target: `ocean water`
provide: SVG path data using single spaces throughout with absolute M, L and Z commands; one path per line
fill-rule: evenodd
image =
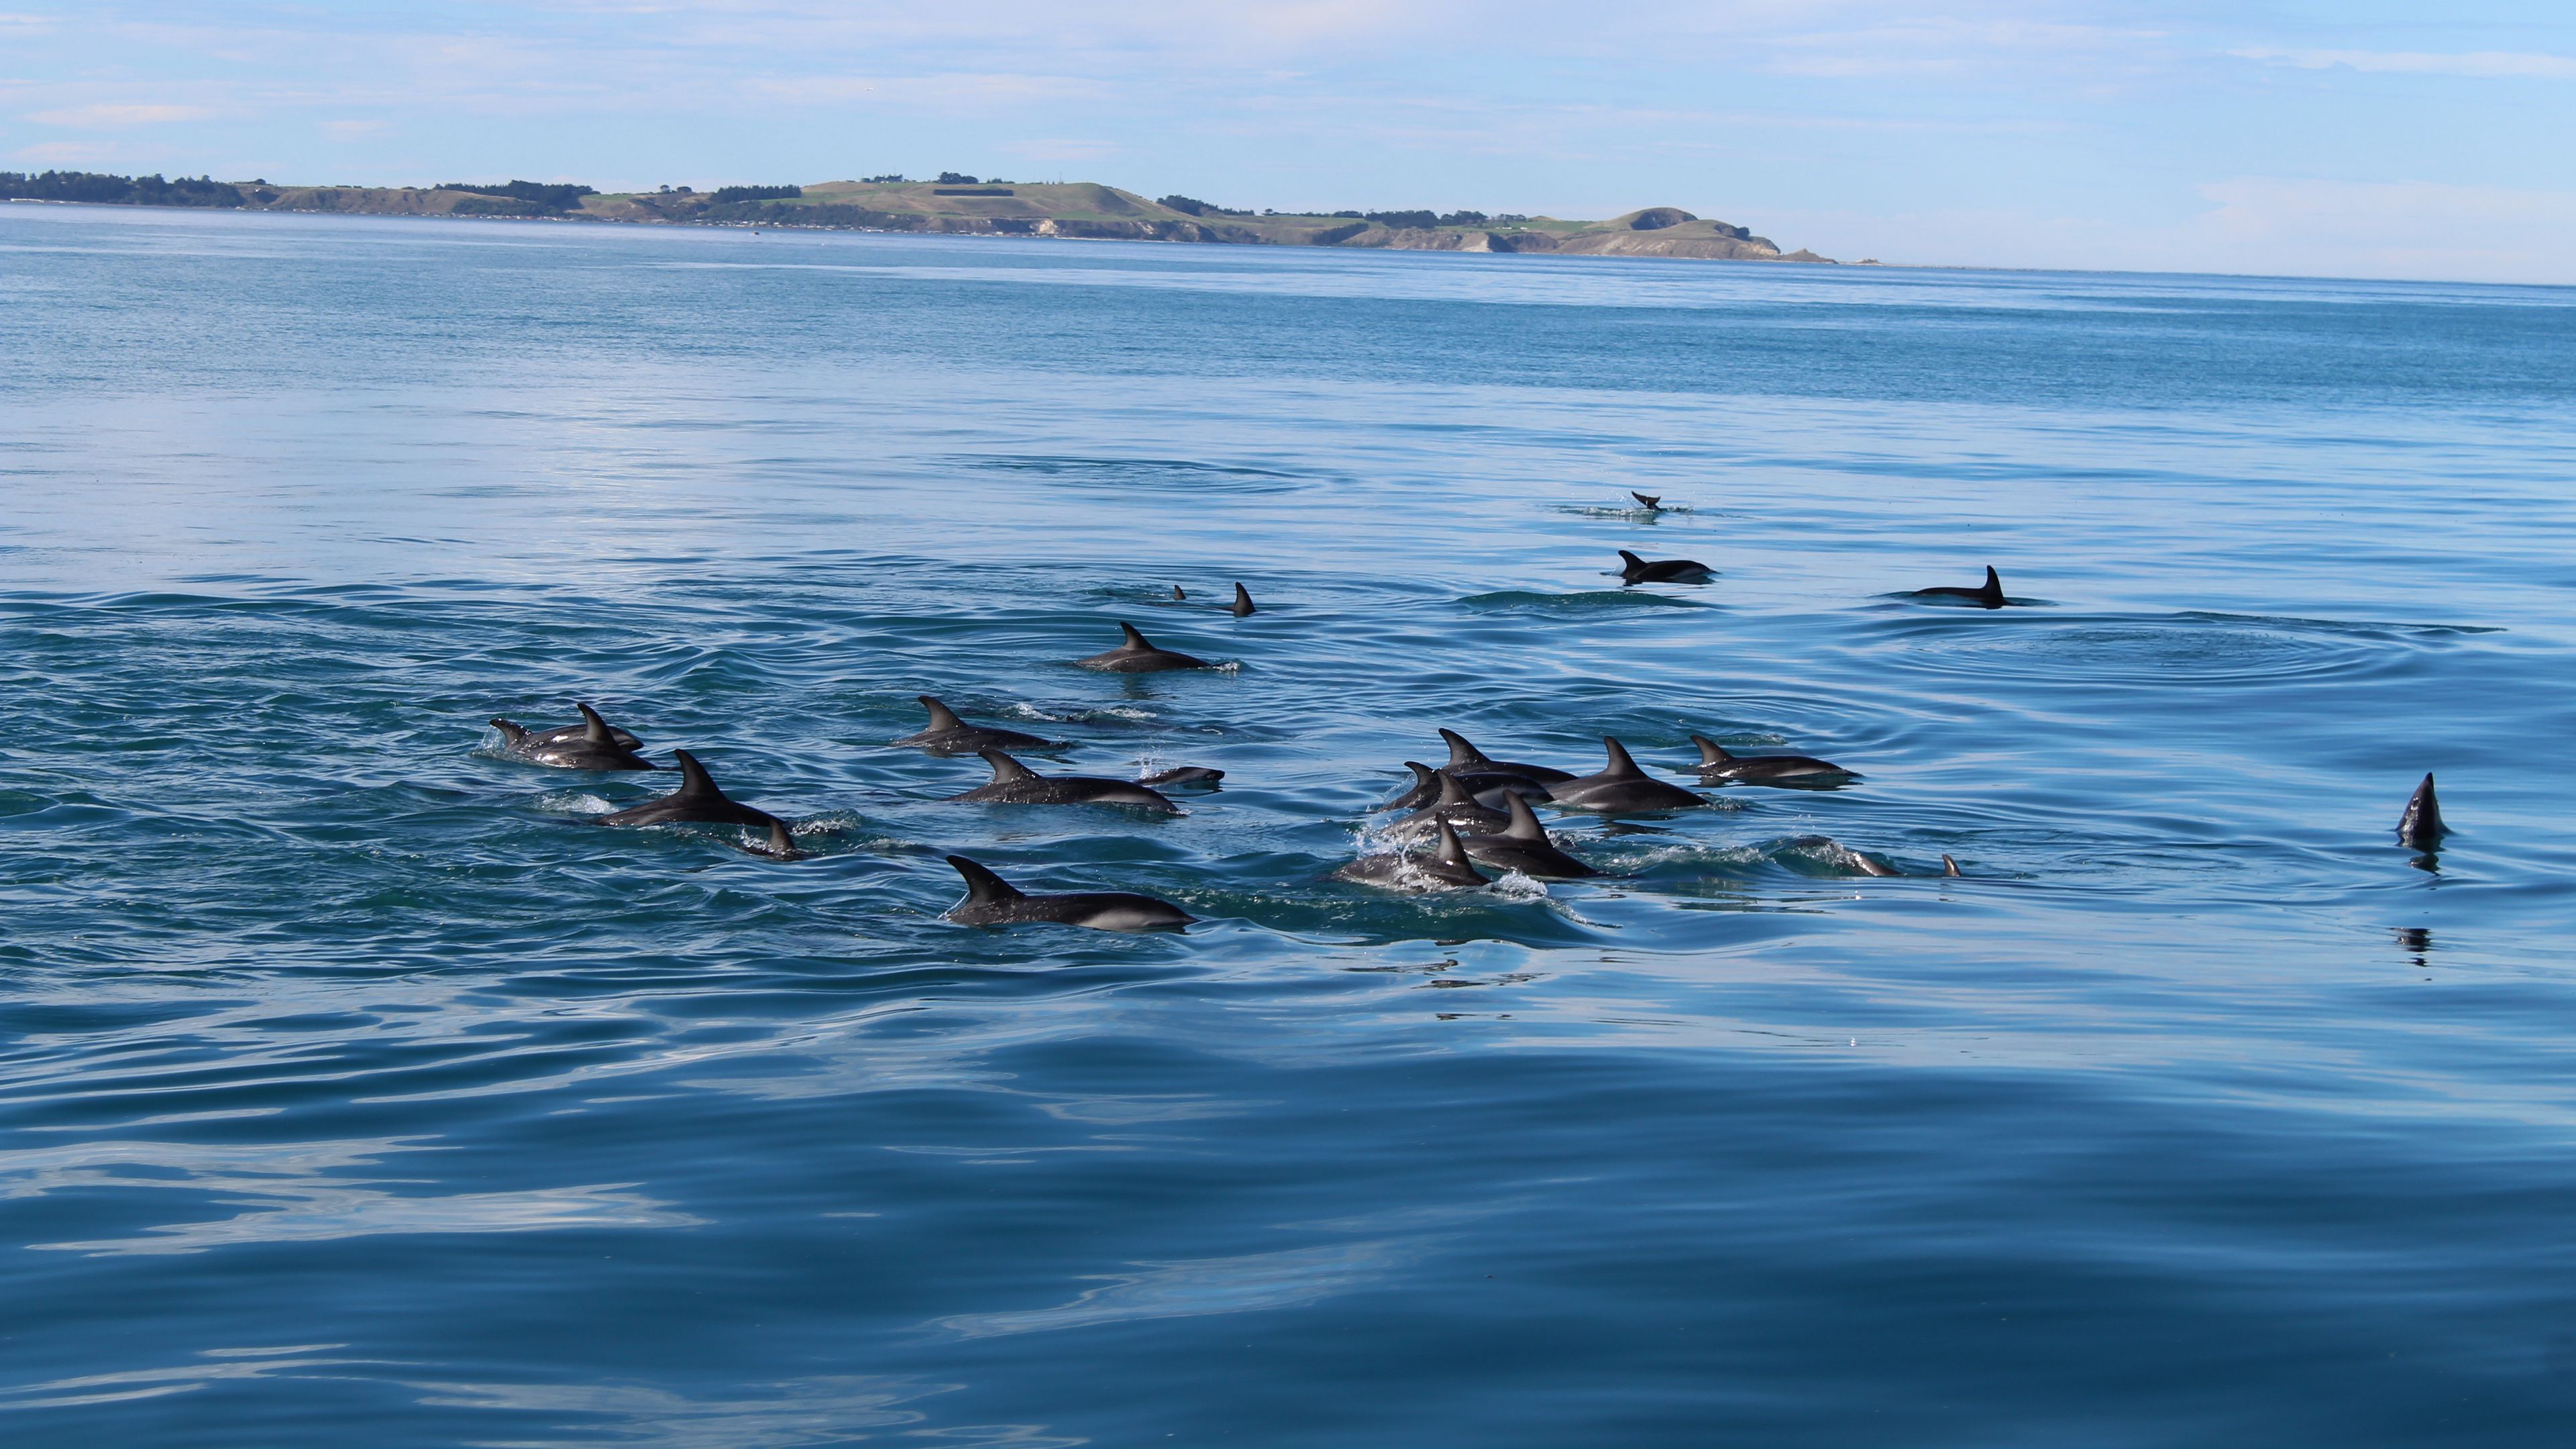
M 0 206 L 0 1437 L 12 1444 L 299 1445 L 2540 1445 L 2576 1435 L 2576 292 L 2128 275 L 1985 274 L 222 215 Z M 1380 840 L 1371 812 L 1447 725 L 1502 756 L 1591 770 L 1611 734 L 1670 779 L 1693 734 L 1836 759 L 1861 777 L 1837 791 L 1728 788 L 1682 815 L 1549 822 L 1605 879 L 1394 895 L 1321 879 Z M 593 828 L 673 777 L 552 772 L 497 757 L 488 717 L 564 723 L 579 699 L 796 824 L 804 861 L 759 859 L 726 830 Z M 1040 767 L 1116 776 L 1187 763 L 1228 772 L 1177 817 L 949 804 L 984 768 L 898 749 L 922 694 L 1067 744 Z M 1033 888 L 1147 890 L 1203 918 L 1183 935 L 949 925 L 961 850 Z M 1069 669 L 1125 621 L 1224 670 L 1126 678 Z M 2430 860 L 2393 842 L 2399 807 L 2429 769 L 2457 834 Z M 1897 596 L 1992 565 L 2030 606 L 1989 613 Z M 1708 585 L 1618 586 L 1615 549 L 1712 564 Z

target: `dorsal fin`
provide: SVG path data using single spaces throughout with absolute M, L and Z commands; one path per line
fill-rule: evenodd
M 1150 651 L 1155 648 L 1133 625 L 1122 621 L 1119 626 L 1124 634 L 1124 641 L 1120 648 L 1120 652 L 1135 652 Z
M 676 796 L 725 798 L 705 768 L 692 754 L 685 750 L 675 750 L 674 754 L 683 775 L 683 782 Z
M 1247 590 L 1241 583 L 1237 581 L 1234 585 L 1235 597 L 1230 610 L 1238 617 L 1246 616 L 1258 612 Z
M 993 780 L 989 783 L 997 785 L 1039 779 L 1038 775 L 1006 753 L 995 749 L 979 750 L 979 756 L 993 769 Z
M 1441 783 L 1441 791 L 1438 799 L 1432 808 L 1441 808 L 1474 803 L 1473 796 L 1469 794 L 1457 776 L 1443 771 L 1438 777 Z
M 1963 873 L 1955 859 L 1945 852 L 1942 856 L 1943 866 L 1943 876 L 1948 877 L 1962 877 Z
M 1446 769 L 1459 770 L 1490 766 L 1491 762 L 1477 747 L 1453 730 L 1442 728 L 1438 732 L 1450 748 L 1450 756 Z
M 967 726 L 954 712 L 939 699 L 925 694 L 917 697 L 928 713 L 929 724 L 924 733 L 946 733 L 964 730 Z
M 1440 864 L 1482 878 L 1467 854 L 1453 825 L 1444 818 L 1437 822 L 1439 841 L 1435 857 Z
M 960 855 L 949 855 L 946 860 L 962 877 L 967 887 L 969 903 L 982 905 L 999 904 L 1022 899 L 1023 893 L 980 864 Z
M 1546 833 L 1526 797 L 1515 791 L 1506 791 L 1505 802 L 1511 821 L 1503 833 L 1508 838 L 1531 843 L 1544 844 L 1549 843 Z
M 2401 842 L 2407 846 L 2429 850 L 2436 848 L 2447 829 L 2442 819 L 2432 773 L 2428 773 L 2408 800 L 2398 827 Z
M 584 742 L 592 746 L 612 749 L 616 748 L 615 738 L 606 721 L 589 705 L 577 702 L 576 707 L 585 722 Z
M 527 728 L 507 719 L 495 717 L 488 722 L 503 735 L 506 743 L 515 745 L 525 739 L 530 733 Z
M 1710 765 L 1730 762 L 1734 757 L 1723 747 L 1707 737 L 1694 734 L 1690 736 L 1691 741 L 1700 751 L 1702 765 Z
M 1637 555 L 1625 549 L 1617 550 L 1628 569 L 1633 570 L 1642 569 L 1645 565 L 1645 561 Z
M 1603 737 L 1608 763 L 1602 775 L 1620 778 L 1641 777 L 1645 774 L 1635 763 L 1623 745 L 1615 738 Z
M 1404 761 L 1404 765 L 1413 774 L 1416 787 L 1428 786 L 1432 781 L 1436 771 L 1427 765 L 1416 761 Z
M 1986 568 L 1986 579 L 1979 592 L 1982 599 L 1987 602 L 1997 604 L 2004 602 L 2004 593 L 1997 571 L 1989 564 Z
M 773 855 L 786 856 L 798 853 L 791 836 L 784 822 L 773 819 L 769 826 L 768 849 Z
M 1185 601 L 1187 596 L 1182 586 L 1174 585 L 1172 589 L 1172 598 L 1176 601 Z

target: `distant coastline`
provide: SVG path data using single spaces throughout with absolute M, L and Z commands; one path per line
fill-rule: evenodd
M 1745 228 L 1671 207 L 1648 207 L 1605 220 L 1413 211 L 1290 213 L 1231 210 L 1178 195 L 1155 200 L 1095 182 L 1016 183 L 948 173 L 926 182 L 891 176 L 816 184 L 614 193 L 558 183 L 449 183 L 412 187 L 317 186 L 51 171 L 34 174 L 0 172 L 0 199 L 330 214 L 573 221 L 1380 249 L 1834 263 L 1806 249 L 1787 250 Z

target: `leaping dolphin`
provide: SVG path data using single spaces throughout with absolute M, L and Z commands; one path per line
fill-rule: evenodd
M 1914 590 L 1910 596 L 1920 598 L 1954 598 L 1964 600 L 1988 609 L 1999 609 L 2012 602 L 2005 595 L 1996 570 L 1990 565 L 1985 568 L 1985 582 L 1979 587 L 1936 586 Z
M 1757 784 L 1784 783 L 1804 784 L 1854 778 L 1854 773 L 1823 759 L 1799 755 L 1737 756 L 1707 737 L 1694 734 L 1689 737 L 1701 754 L 1700 764 L 1683 768 L 1711 782 Z
M 963 802 L 1021 804 L 1101 804 L 1143 808 L 1163 813 L 1179 814 L 1178 807 L 1160 793 L 1139 783 L 1098 777 L 1039 775 L 1002 751 L 989 749 L 978 752 L 994 775 L 988 783 L 947 799 Z
M 2429 771 L 2406 804 L 2397 827 L 2399 842 L 2408 847 L 2429 852 L 2437 850 L 2443 837 L 2449 833 L 2440 812 L 2433 776 Z
M 649 771 L 653 764 L 633 754 L 645 743 L 601 718 L 599 712 L 586 704 L 573 704 L 582 714 L 581 724 L 556 724 L 553 730 L 530 730 L 512 719 L 492 719 L 492 727 L 500 731 L 502 753 L 530 763 L 573 771 Z M 572 755 L 609 755 L 624 755 L 635 763 L 572 763 Z
M 1618 550 L 1623 563 L 1621 575 L 1625 584 L 1632 585 L 1643 582 L 1705 582 L 1715 571 L 1707 565 L 1691 559 L 1646 560 L 1627 550 Z
M 1431 888 L 1471 888 L 1488 884 L 1490 879 L 1475 868 L 1453 826 L 1446 820 L 1437 821 L 1438 842 L 1433 854 L 1417 857 L 1394 852 L 1363 857 L 1331 873 L 1334 879 L 1399 888 L 1435 883 Z
M 1549 789 L 1551 800 L 1571 808 L 1604 813 L 1650 812 L 1704 806 L 1710 802 L 1690 791 L 1652 778 L 1637 766 L 1622 744 L 1614 738 L 1603 738 L 1608 762 L 1602 772 L 1554 784 Z
M 686 750 L 673 751 L 683 778 L 680 788 L 670 794 L 638 806 L 598 817 L 595 823 L 613 826 L 637 826 L 668 823 L 709 823 L 747 826 L 763 830 L 783 824 L 775 815 L 730 800 L 717 787 L 703 765 Z
M 1554 846 L 1526 799 L 1516 794 L 1505 797 L 1510 823 L 1500 834 L 1475 834 L 1463 838 L 1462 844 L 1468 856 L 1499 869 L 1514 870 L 1533 877 L 1578 878 L 1597 876 L 1599 871 Z
M 932 754 L 947 755 L 974 753 L 986 749 L 1046 749 L 1055 743 L 1014 730 L 967 724 L 937 697 L 922 695 L 916 697 L 928 713 L 928 727 L 920 732 L 889 742 L 892 747 L 918 748 Z
M 1107 892 L 1043 895 L 1026 895 L 980 864 L 957 854 L 945 858 L 964 880 L 969 894 L 945 915 L 948 920 L 966 925 L 989 926 L 1036 922 L 1075 925 L 1094 929 L 1130 931 L 1181 928 L 1197 919 L 1171 903 L 1140 894 Z
M 1119 626 L 1124 634 L 1124 642 L 1115 649 L 1074 661 L 1076 667 L 1108 672 L 1135 673 L 1214 668 L 1209 662 L 1179 652 L 1160 649 L 1150 643 L 1132 624 L 1121 622 Z

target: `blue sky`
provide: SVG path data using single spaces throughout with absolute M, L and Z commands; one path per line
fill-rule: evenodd
M 1015 179 L 1087 179 L 1257 208 L 1434 207 L 1594 216 L 1671 203 L 1849 260 L 2576 282 L 2576 3 L 2389 3 L 1782 0 L 1580 5 L 1564 0 L 956 0 L 898 5 L 777 0 L 524 0 L 516 4 L 0 0 L 0 164 L 376 184 L 526 177 L 625 187 L 966 171 Z

